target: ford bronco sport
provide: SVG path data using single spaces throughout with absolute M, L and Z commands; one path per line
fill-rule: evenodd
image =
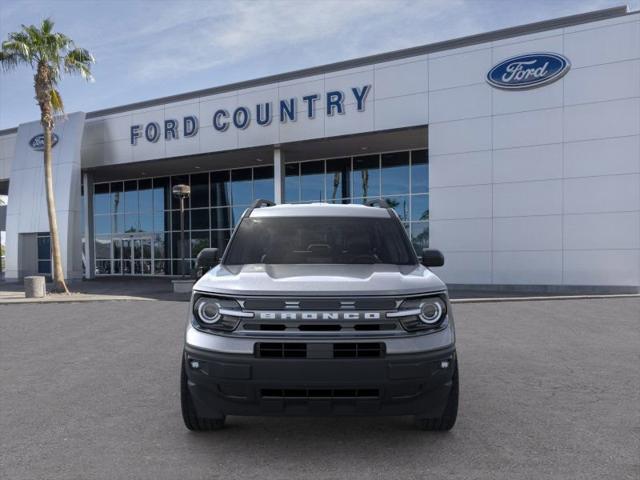
M 198 256 L 197 267 L 202 275 L 193 288 L 182 359 L 181 398 L 183 420 L 189 430 L 213 430 L 223 427 L 226 415 L 414 415 L 418 427 L 425 430 L 451 430 L 456 420 L 458 404 L 458 373 L 453 318 L 445 284 L 428 267 L 444 265 L 444 258 L 438 250 L 424 249 L 419 260 L 396 212 L 381 200 L 362 205 L 311 204 L 279 205 L 261 200 L 245 211 L 220 260 L 217 249 L 206 249 Z

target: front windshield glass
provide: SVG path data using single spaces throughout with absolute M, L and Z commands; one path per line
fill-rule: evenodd
M 395 218 L 319 217 L 264 217 L 243 219 L 229 246 L 224 263 L 228 265 L 261 264 L 380 264 L 413 265 L 418 262 L 400 223 Z

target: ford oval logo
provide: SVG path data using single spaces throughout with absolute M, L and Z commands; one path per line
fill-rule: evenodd
M 505 60 L 493 67 L 487 74 L 487 82 L 497 88 L 510 90 L 534 88 L 545 85 L 559 79 L 567 73 L 570 68 L 570 63 L 568 59 L 560 54 L 550 53 L 534 53 L 513 57 Z
M 34 150 L 39 151 L 44 151 L 45 145 L 44 138 L 44 134 L 38 134 L 31 138 L 29 144 Z M 58 143 L 59 137 L 54 133 L 52 133 L 52 148 Z

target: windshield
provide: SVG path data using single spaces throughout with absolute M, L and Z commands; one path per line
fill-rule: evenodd
M 393 218 L 321 217 L 266 217 L 243 219 L 233 237 L 224 261 L 228 265 L 263 264 L 379 264 L 412 265 L 417 263 L 416 257 L 400 223 Z

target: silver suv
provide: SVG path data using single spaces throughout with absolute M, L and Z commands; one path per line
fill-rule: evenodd
M 182 415 L 188 430 L 211 430 L 223 427 L 226 415 L 415 415 L 417 427 L 427 430 L 450 430 L 456 421 L 458 402 L 458 373 L 453 318 L 445 284 L 427 268 L 445 263 L 440 251 L 425 248 L 418 259 L 398 215 L 382 199 L 365 205 L 308 204 L 300 205 L 278 205 L 260 200 L 244 213 L 221 259 L 216 249 L 204 249 L 196 263 L 201 276 L 193 288 L 183 354 L 181 380 Z

